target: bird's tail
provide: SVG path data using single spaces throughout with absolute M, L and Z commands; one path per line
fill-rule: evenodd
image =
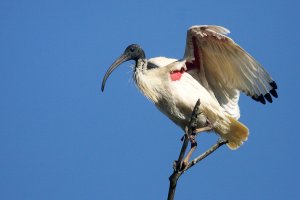
M 227 145 L 230 149 L 234 150 L 238 148 L 239 146 L 243 144 L 243 142 L 247 140 L 248 139 L 249 131 L 247 127 L 246 126 L 235 119 L 229 116 L 228 116 L 230 123 L 229 131 L 226 133 L 221 134 L 221 137 L 226 140 L 228 141 Z

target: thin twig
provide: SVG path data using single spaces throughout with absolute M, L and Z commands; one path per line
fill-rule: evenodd
M 227 143 L 227 141 L 220 140 L 214 145 L 205 152 L 190 162 L 185 166 L 182 166 L 182 161 L 186 151 L 186 149 L 190 140 L 189 138 L 193 133 L 196 127 L 196 123 L 200 101 L 201 100 L 198 100 L 193 110 L 190 121 L 189 126 L 186 128 L 185 133 L 183 145 L 182 145 L 178 160 L 176 162 L 175 160 L 174 170 L 172 174 L 169 178 L 170 183 L 169 188 L 168 196 L 168 200 L 174 200 L 177 183 L 177 182 L 181 175 L 193 166 L 208 156 L 216 150 L 223 145 Z
M 183 171 L 184 172 L 186 171 L 202 160 L 204 159 L 220 147 L 225 144 L 229 142 L 225 140 L 217 140 L 219 141 L 215 144 L 202 154 L 194 159 L 190 162 L 189 162 L 187 166 Z
M 179 179 L 182 174 L 198 163 L 202 160 L 204 159 L 215 151 L 220 147 L 228 142 L 228 141 L 219 140 L 219 141 L 202 154 L 190 162 L 188 164 L 182 171 L 178 171 L 174 170 L 172 175 L 171 175 L 169 179 L 170 181 L 169 191 L 168 196 L 168 200 L 174 200 L 175 193 L 178 179 Z

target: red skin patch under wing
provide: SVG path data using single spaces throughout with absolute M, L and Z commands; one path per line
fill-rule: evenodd
M 185 71 L 183 68 L 179 71 L 180 70 L 176 70 L 172 72 L 170 72 L 170 77 L 172 81 L 176 81 L 180 80 L 182 75 Z
M 173 71 L 175 72 L 171 72 L 170 75 L 171 80 L 174 81 L 180 80 L 180 79 L 182 75 L 181 71 Z

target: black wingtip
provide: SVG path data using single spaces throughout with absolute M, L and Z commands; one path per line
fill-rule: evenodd
M 253 99 L 258 102 L 261 102 L 262 104 L 266 104 L 266 100 L 270 103 L 274 102 L 273 101 L 272 96 L 276 98 L 278 98 L 278 95 L 276 89 L 278 88 L 276 82 L 274 81 L 270 82 L 269 84 L 272 88 L 269 92 L 265 94 L 266 95 L 261 94 L 258 96 L 252 96 L 252 100 Z
M 276 90 L 277 89 L 278 89 L 277 85 L 275 81 L 274 81 L 270 83 L 269 83 L 272 88 Z
M 271 95 L 276 98 L 278 98 L 278 95 L 275 89 L 271 89 L 273 90 L 270 90 Z
M 258 101 L 262 103 L 262 104 L 266 104 L 266 103 L 265 99 L 263 95 L 261 95 L 258 97 Z
M 277 85 L 275 81 L 273 81 L 269 83 L 272 88 L 269 92 L 269 95 L 270 93 L 273 97 L 278 98 L 278 95 L 276 90 L 278 89 Z
M 256 97 L 252 96 L 251 97 L 253 100 L 258 101 Z
M 264 95 L 264 98 L 270 103 L 274 102 L 273 101 L 271 95 L 268 93 Z
M 265 99 L 263 95 L 261 95 L 257 97 L 253 96 L 252 95 L 252 99 L 258 102 L 261 102 L 262 104 L 266 104 L 266 103 Z

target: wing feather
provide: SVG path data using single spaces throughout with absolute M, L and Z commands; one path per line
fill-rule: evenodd
M 203 69 L 199 70 L 199 77 L 203 78 L 204 75 L 208 84 L 207 89 L 214 94 L 222 107 L 232 116 L 239 119 L 239 109 L 238 107 L 239 91 L 241 91 L 255 100 L 264 103 L 267 101 L 272 102 L 272 97 L 270 96 L 276 97 L 278 96 L 276 91 L 277 85 L 266 71 L 253 57 L 237 44 L 229 37 L 226 35 L 231 32 L 224 27 L 218 26 L 193 26 L 188 29 L 185 53 L 185 59 L 191 63 L 200 63 Z M 195 61 L 199 56 L 203 60 L 195 62 Z M 200 51 L 201 52 L 201 56 L 193 54 Z M 194 50 L 198 47 L 197 51 Z

